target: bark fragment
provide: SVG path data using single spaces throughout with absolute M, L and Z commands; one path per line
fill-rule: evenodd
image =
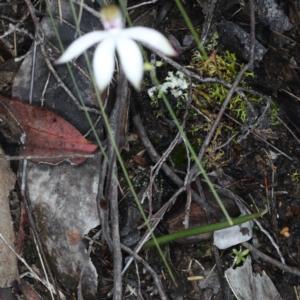
M 5 239 L 9 244 L 9 245 L 14 246 L 15 239 L 10 211 L 8 195 L 13 188 L 16 180 L 16 176 L 15 175 L 10 168 L 8 161 L 4 160 L 0 160 L 0 223 L 0 232 Z M 17 259 L 13 252 L 9 248 L 1 238 L 0 240 L 0 287 L 5 288 L 10 287 L 15 280 L 19 281 L 19 275 L 17 265 Z M 4 154 L 4 153 L 0 145 L 0 154 Z

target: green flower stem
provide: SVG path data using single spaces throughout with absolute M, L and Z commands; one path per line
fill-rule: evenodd
M 175 0 L 176 3 L 178 8 L 180 11 L 188 27 L 194 38 L 201 53 L 205 60 L 209 59 L 208 58 L 207 54 L 204 47 L 201 42 L 197 33 L 185 11 L 180 1 L 181 0 Z
M 230 223 L 228 221 L 224 221 L 222 222 L 216 223 L 203 226 L 199 227 L 192 228 L 180 231 L 160 237 L 156 238 L 156 242 L 157 242 L 161 245 L 167 243 L 180 239 L 188 237 L 215 231 L 230 227 Z M 261 216 L 267 212 L 267 210 L 265 210 L 260 212 L 248 215 L 243 216 L 233 219 L 231 219 L 233 223 L 233 225 L 237 225 L 252 220 Z M 143 245 L 142 250 L 144 250 L 154 246 L 155 244 L 153 240 L 150 240 Z

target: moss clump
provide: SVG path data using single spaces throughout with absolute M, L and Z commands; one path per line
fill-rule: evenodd
M 243 65 L 237 63 L 236 55 L 227 51 L 222 55 L 217 53 L 215 49 L 211 54 L 208 59 L 205 60 L 199 51 L 195 51 L 192 57 L 190 65 L 199 75 L 206 77 L 216 77 L 229 83 L 233 83 L 238 73 L 242 69 Z M 193 88 L 194 92 L 193 98 L 196 103 L 209 107 L 220 106 L 226 98 L 228 91 L 228 89 L 222 85 L 215 83 L 209 84 L 198 84 Z M 227 112 L 240 121 L 245 122 L 247 117 L 247 103 L 237 94 L 234 95 L 230 101 Z M 260 103 L 263 99 L 260 97 L 253 95 L 246 95 L 250 103 Z M 246 72 L 244 78 L 251 77 L 255 77 L 253 72 Z M 248 87 L 244 79 L 240 83 L 240 87 Z

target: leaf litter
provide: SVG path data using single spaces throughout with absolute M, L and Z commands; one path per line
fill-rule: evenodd
M 43 215 L 43 220 L 47 221 L 50 219 L 46 216 L 51 216 L 55 221 L 51 223 L 50 222 L 51 226 L 57 226 L 56 222 L 59 219 L 55 217 L 57 212 L 60 210 L 63 212 L 61 216 L 62 220 L 68 213 L 72 217 L 77 220 L 78 220 L 87 216 L 84 214 L 79 216 L 73 213 L 82 205 L 76 200 L 77 204 L 73 206 L 69 204 L 72 202 L 72 197 L 76 197 L 76 192 L 81 189 L 85 188 L 76 182 L 82 180 L 83 174 L 89 171 L 83 168 L 84 164 L 81 166 L 72 167 L 68 165 L 71 168 L 65 168 L 66 163 L 62 163 L 61 165 L 57 166 L 40 165 L 30 164 L 29 173 L 30 182 L 29 191 L 32 197 L 37 199 L 39 198 L 35 195 L 43 192 L 41 185 L 45 185 L 48 183 L 47 187 L 53 192 L 54 198 L 52 198 L 52 193 L 46 193 L 47 197 L 43 201 L 47 202 L 50 199 L 54 204 L 54 215 L 51 209 L 47 209 L 43 212 L 38 210 L 37 213 L 39 215 Z M 72 249 L 83 247 L 81 243 L 77 244 L 78 240 L 82 238 L 84 232 L 88 229 L 86 225 L 82 225 L 83 231 L 75 226 L 75 223 L 71 223 L 67 226 L 61 226 L 61 229 L 56 231 L 60 233 L 57 238 L 54 242 L 50 239 L 45 236 L 45 240 L 51 245 L 57 243 L 57 239 L 61 238 L 63 236 L 65 241 L 65 245 Z M 256 183 L 265 181 L 260 172 L 254 171 L 249 168 L 246 171 L 247 176 L 252 178 L 256 177 Z M 297 198 L 293 198 L 292 205 L 290 209 L 286 215 L 284 222 L 288 222 L 287 218 L 293 215 L 293 216 L 297 214 Z M 233 148 L 236 156 L 235 159 L 239 158 L 239 153 L 243 154 L 247 153 L 247 147 L 244 142 L 241 146 L 234 146 Z M 173 261 L 177 263 L 177 267 L 179 264 L 179 260 L 182 255 L 181 253 L 188 252 L 190 248 L 187 245 L 177 248 L 182 250 L 178 255 L 178 252 L 176 258 L 173 257 Z M 14 88 L 15 93 L 14 97 L 21 99 L 26 101 L 26 92 L 18 94 L 18 86 L 16 83 L 16 88 Z M 238 173 L 239 170 L 226 168 L 224 169 L 234 177 L 232 178 L 239 178 Z M 36 90 L 37 92 L 35 99 L 36 103 L 39 103 L 41 97 L 43 85 Z M 68 185 L 75 190 L 75 196 L 71 193 L 68 199 L 69 191 L 65 189 L 65 185 L 63 183 L 64 180 L 66 180 L 66 185 Z M 95 196 L 96 191 L 94 186 L 92 190 L 91 186 L 89 189 L 84 190 L 86 195 L 91 193 Z M 252 149 L 256 146 L 257 147 L 259 145 L 257 141 L 250 140 L 250 142 Z M 20 80 L 24 79 L 24 72 L 21 76 L 21 72 L 18 77 L 19 83 L 19 92 L 21 87 Z M 78 126 L 79 127 L 75 126 L 76 128 L 80 128 L 80 124 L 83 118 L 79 117 L 75 121 Z M 88 177 L 89 181 L 90 179 L 95 185 L 96 180 L 91 173 Z M 33 185 L 37 177 L 41 177 L 40 185 Z M 265 204 L 258 201 L 257 196 L 255 200 L 261 208 Z M 68 175 L 71 173 L 76 173 L 77 179 L 72 178 Z M 284 249 L 286 239 L 285 241 L 282 236 L 280 240 Z M 51 97 L 45 102 L 47 106 L 51 103 Z M 94 160 L 89 160 L 86 163 L 94 165 Z M 281 210 L 288 209 L 285 204 L 281 206 Z M 46 206 L 45 204 L 39 205 L 42 203 L 37 202 L 36 207 L 42 206 Z M 53 248 L 48 245 L 48 250 L 54 252 Z M 60 109 L 63 115 L 67 110 L 65 109 Z M 259 161 L 260 165 L 263 166 L 264 159 Z M 29 79 L 29 72 L 25 73 L 26 74 L 25 78 Z M 52 175 L 58 178 L 52 182 Z M 60 93 L 56 93 L 54 97 L 52 97 L 53 100 L 59 97 L 55 97 Z M 294 168 L 295 174 L 297 171 L 295 166 L 293 163 L 292 168 Z M 55 83 L 51 75 L 49 80 Z M 255 161 L 251 152 L 249 156 Z M 65 202 L 71 206 L 69 207 L 65 207 Z M 92 196 L 90 200 L 91 204 L 94 200 Z M 92 226 L 96 226 L 96 221 L 95 223 L 91 222 Z M 93 205 L 92 210 L 96 211 L 95 205 L 94 207 Z M 27 70 L 30 70 L 29 66 L 32 64 L 28 64 Z M 65 119 L 74 119 L 70 116 Z M 71 103 L 68 99 L 65 103 Z M 55 191 L 61 192 L 55 195 Z M 297 243 L 297 237 L 293 240 Z M 82 261 L 82 255 L 78 261 Z M 31 55 L 28 55 L 26 59 L 30 58 Z M 44 83 L 46 82 L 47 75 L 45 78 Z M 186 287 L 190 286 L 186 282 Z M 55 84 L 53 89 L 54 90 L 56 89 Z M 247 185 L 241 188 L 247 188 Z M 81 127 L 80 131 L 84 132 Z M 97 172 L 97 170 L 92 169 L 93 171 Z M 43 58 L 39 60 L 43 62 Z M 86 185 L 91 183 L 83 183 Z M 95 290 L 93 286 L 91 290 Z M 267 173 L 263 172 L 264 176 Z M 248 165 L 252 167 L 251 163 Z M 62 262 L 60 260 L 59 266 Z M 57 112 L 56 108 L 53 109 Z M 92 273 L 95 274 L 93 269 Z M 78 116 L 75 113 L 74 116 Z M 157 123 L 159 120 L 157 117 Z M 81 197 L 85 197 L 82 194 Z M 65 198 L 68 201 L 64 201 Z M 295 254 L 292 252 L 292 256 Z M 279 219 L 280 224 L 282 223 Z M 85 254 L 84 250 L 82 253 Z M 51 90 L 49 88 L 49 93 Z M 49 182 L 47 182 L 47 177 Z M 194 254 L 192 252 L 191 256 Z M 45 70 L 45 67 L 42 69 Z M 42 173 L 45 171 L 45 174 Z M 198 258 L 201 259 L 201 256 Z M 49 29 L 51 28 L 49 25 Z M 23 73 L 24 69 L 22 69 Z M 22 86 L 26 86 L 26 84 Z M 78 169 L 78 173 L 76 172 Z M 78 187 L 78 189 L 74 187 Z M 65 256 L 66 254 L 62 254 Z

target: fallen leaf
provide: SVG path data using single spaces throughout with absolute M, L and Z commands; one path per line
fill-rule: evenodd
M 248 256 L 243 266 L 235 268 L 237 269 L 230 268 L 225 271 L 225 276 L 233 292 L 237 299 L 249 300 L 256 299 L 267 299 L 282 300 L 282 299 L 276 288 L 270 278 L 266 274 L 263 270 L 262 275 L 258 274 L 253 274 L 251 260 L 250 256 Z
M 19 123 L 26 135 L 24 146 L 21 149 L 21 155 L 57 156 L 77 154 L 91 154 L 96 150 L 98 146 L 86 140 L 77 129 L 58 115 L 44 108 L 37 106 L 28 104 L 21 101 L 0 96 L 0 103 L 5 106 Z M 85 162 L 87 158 L 75 157 L 77 158 L 72 158 L 56 157 L 58 158 L 34 159 L 30 161 L 57 164 L 65 160 L 69 161 L 73 164 L 79 164 Z

